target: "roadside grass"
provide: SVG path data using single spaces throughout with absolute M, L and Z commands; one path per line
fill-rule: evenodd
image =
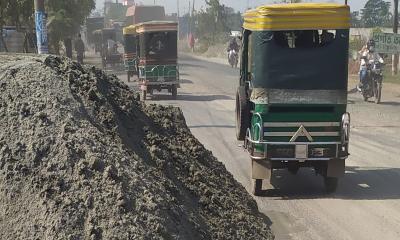
M 396 84 L 400 84 L 400 73 L 399 71 L 398 75 L 393 76 L 391 72 L 391 68 L 390 67 L 386 67 L 384 70 L 383 76 L 384 74 L 384 80 L 382 81 Z

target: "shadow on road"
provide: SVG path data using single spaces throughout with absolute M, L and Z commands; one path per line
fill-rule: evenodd
M 186 79 L 180 79 L 180 83 L 185 84 L 193 84 L 193 81 Z
M 344 178 L 340 179 L 338 188 L 336 193 L 332 194 L 326 194 L 322 176 L 315 176 L 314 172 L 310 169 L 301 169 L 297 175 L 293 175 L 285 170 L 274 170 L 271 183 L 274 189 L 264 190 L 263 196 L 268 197 L 278 197 L 285 200 L 300 199 L 317 199 L 321 198 L 359 200 L 375 200 L 400 199 L 400 189 L 399 185 L 400 179 L 400 168 L 384 168 L 368 169 L 356 167 L 346 167 L 346 173 Z
M 236 127 L 237 126 L 231 125 L 195 125 L 193 126 L 187 126 L 191 129 L 198 128 L 230 128 L 232 129 Z
M 182 67 L 188 67 L 201 68 L 205 68 L 205 66 L 197 64 L 184 63 L 180 63 L 179 66 Z
M 357 88 L 354 88 L 350 90 L 349 89 L 348 94 L 353 94 L 358 92 Z
M 200 101 L 198 102 L 206 101 L 225 100 L 233 100 L 233 98 L 225 95 L 199 95 L 179 94 L 178 92 L 177 100 L 184 101 Z M 173 100 L 172 96 L 169 94 L 164 94 L 160 93 L 162 94 L 154 94 L 151 98 L 152 101 Z
M 392 101 L 388 102 L 381 102 L 380 105 L 384 105 L 395 106 L 400 106 L 400 102 L 395 102 Z

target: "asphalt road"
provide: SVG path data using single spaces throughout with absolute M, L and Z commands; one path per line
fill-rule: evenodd
M 272 185 L 263 187 L 273 189 L 267 196 L 255 198 L 261 212 L 265 213 L 272 221 L 272 227 L 277 239 L 322 239 L 326 240 L 351 239 L 400 239 L 400 93 L 400 86 L 387 84 L 384 86 L 383 103 L 379 105 L 364 102 L 359 94 L 349 90 L 349 110 L 352 115 L 352 126 L 350 151 L 352 156 L 347 160 L 346 176 L 340 181 L 337 193 L 330 195 L 325 195 L 322 177 L 315 175 L 311 169 L 301 169 L 298 175 L 294 176 L 284 170 L 274 171 Z M 178 99 L 173 101 L 167 93 L 157 93 L 150 102 L 171 104 L 182 108 L 191 131 L 227 168 L 251 193 L 250 162 L 248 155 L 238 146 L 242 143 L 235 140 L 235 121 L 234 117 L 235 95 L 239 71 L 223 64 L 201 60 L 184 54 L 180 59 L 182 85 L 178 92 Z M 122 80 L 127 81 L 123 71 L 115 72 Z

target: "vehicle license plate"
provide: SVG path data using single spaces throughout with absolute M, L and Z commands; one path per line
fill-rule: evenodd
M 295 151 L 295 155 L 297 159 L 306 159 L 308 156 L 307 152 L 308 148 L 308 146 L 306 145 L 296 145 Z

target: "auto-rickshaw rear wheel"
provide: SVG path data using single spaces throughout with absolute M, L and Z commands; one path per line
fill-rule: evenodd
M 177 87 L 178 86 L 174 85 L 171 87 L 171 91 L 173 99 L 176 100 L 177 98 Z
M 127 81 L 130 82 L 130 79 L 131 77 L 129 72 L 127 72 Z
M 256 196 L 261 196 L 262 192 L 262 186 L 263 180 L 261 179 L 253 179 L 252 190 L 253 195 Z
M 248 99 L 247 100 L 246 90 L 244 86 L 239 86 L 237 91 L 236 98 L 236 132 L 237 140 L 239 140 L 243 141 L 244 140 L 246 136 L 246 132 L 250 125 L 250 105 Z
M 325 175 L 324 179 L 324 183 L 326 192 L 328 193 L 332 193 L 336 192 L 338 185 L 338 181 L 339 179 L 335 177 L 326 177 Z
M 140 95 L 140 99 L 141 101 L 145 101 L 147 97 L 147 90 L 142 90 L 141 94 Z

